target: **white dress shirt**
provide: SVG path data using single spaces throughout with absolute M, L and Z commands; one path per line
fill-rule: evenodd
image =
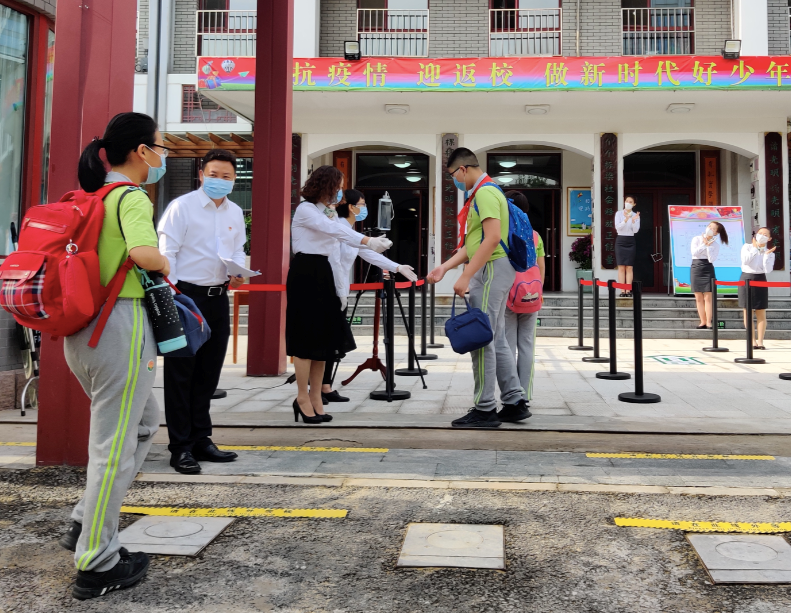
M 336 248 L 338 241 L 360 249 L 369 250 L 361 242 L 365 236 L 350 228 L 347 224 L 342 224 L 329 218 L 324 212 L 325 207 L 322 203 L 316 204 L 305 201 L 298 206 L 294 214 L 292 222 L 292 250 L 296 253 L 312 254 L 330 257 Z
M 633 211 L 628 220 L 627 220 L 623 210 L 616 211 L 614 222 L 616 231 L 619 236 L 633 236 L 640 230 L 640 219 Z
M 707 246 L 703 236 L 698 236 L 694 237 L 691 243 L 691 249 L 692 259 L 706 260 L 713 264 L 718 258 L 720 248 L 719 246 L 719 242 L 716 238 L 710 245 Z
M 246 241 L 245 221 L 242 209 L 226 197 L 218 208 L 212 200 L 201 188 L 172 201 L 163 215 L 158 227 L 160 251 L 168 258 L 171 270 L 169 278 L 174 284 L 179 280 L 202 286 L 216 286 L 228 282 L 227 268 L 219 257 L 232 260 L 240 266 L 245 266 L 244 246 Z
M 750 243 L 743 244 L 741 252 L 741 268 L 743 272 L 757 274 L 768 274 L 773 271 L 775 259 L 775 252 L 768 253 L 767 249 L 760 250 Z
M 339 242 L 333 253 L 329 258 L 333 273 L 338 298 L 348 297 L 350 290 L 350 276 L 352 267 L 358 255 L 364 260 L 384 270 L 396 272 L 399 265 L 380 254 L 370 249 L 361 249 Z M 354 227 L 347 219 L 339 218 L 337 223 L 350 227 Z

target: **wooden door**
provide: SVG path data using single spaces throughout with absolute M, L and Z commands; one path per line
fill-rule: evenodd
M 343 189 L 349 189 L 353 186 L 352 179 L 352 151 L 337 151 L 333 153 L 333 166 L 340 170 L 344 176 L 345 180 Z

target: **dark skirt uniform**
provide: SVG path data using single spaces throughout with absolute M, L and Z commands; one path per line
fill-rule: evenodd
M 751 307 L 755 310 L 763 310 L 768 308 L 769 298 L 769 289 L 765 287 L 751 287 Z M 759 273 L 752 273 L 742 272 L 739 280 L 762 281 L 767 281 L 767 274 Z M 747 309 L 747 288 L 741 285 L 738 289 L 738 304 L 740 308 Z
M 616 264 L 620 266 L 634 266 L 636 255 L 636 240 L 634 236 L 626 236 L 618 235 L 615 244 L 615 250 Z
M 715 268 L 713 264 L 707 260 L 697 259 L 693 259 L 691 267 L 691 288 L 693 293 L 703 293 L 712 291 L 712 281 L 715 277 Z

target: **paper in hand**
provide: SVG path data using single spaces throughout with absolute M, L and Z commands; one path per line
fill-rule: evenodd
M 228 275 L 234 277 L 252 277 L 260 275 L 260 271 L 254 271 L 239 265 L 231 259 L 227 259 L 220 257 L 221 261 L 226 265 Z

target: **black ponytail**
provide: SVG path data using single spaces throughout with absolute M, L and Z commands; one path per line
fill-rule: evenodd
M 112 166 L 123 165 L 127 160 L 130 152 L 134 151 L 142 144 L 150 147 L 154 145 L 156 133 L 158 129 L 157 123 L 150 117 L 140 113 L 128 112 L 116 115 L 109 123 L 102 139 L 94 139 L 85 149 L 81 155 L 78 167 L 78 177 L 81 187 L 87 192 L 95 192 L 104 185 L 107 173 L 106 167 L 99 154 L 101 149 L 105 149 L 108 162 Z

